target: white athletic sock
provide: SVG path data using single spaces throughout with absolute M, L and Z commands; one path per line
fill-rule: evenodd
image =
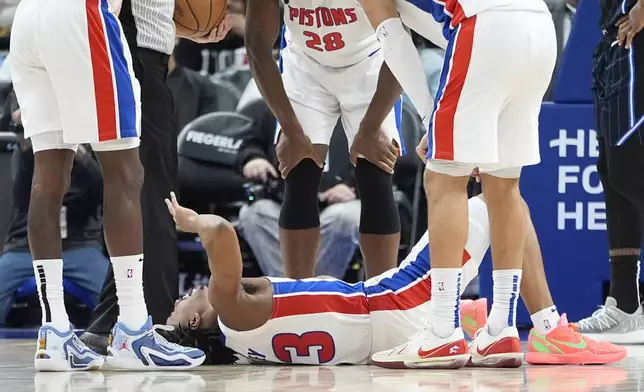
M 487 325 L 489 333 L 493 336 L 497 335 L 506 327 L 516 325 L 516 309 L 518 300 L 521 281 L 522 271 L 520 270 L 508 269 L 510 270 L 493 270 L 493 302 Z
M 557 327 L 560 320 L 560 315 L 557 310 L 556 306 L 553 306 L 543 309 L 535 313 L 530 316 L 534 327 L 538 332 L 542 334 L 546 334 L 553 330 Z
M 434 334 L 443 338 L 450 336 L 456 328 L 460 327 L 460 299 L 462 272 L 462 268 L 431 268 L 431 291 L 430 312 L 429 319 L 432 325 Z
M 70 324 L 64 303 L 63 280 L 63 259 L 53 259 L 49 260 L 34 260 L 33 265 L 42 312 L 42 325 L 48 324 L 54 327 L 57 331 L 65 332 L 70 329 Z
M 413 43 L 410 35 L 405 29 L 400 18 L 390 18 L 381 23 L 376 30 L 377 36 L 381 44 L 385 60 L 388 67 L 410 99 L 423 120 L 424 125 L 428 125 L 429 117 L 433 109 L 433 102 L 427 84 L 418 82 L 425 80 L 425 72 L 417 50 Z
M 143 255 L 132 255 L 134 256 L 111 257 L 116 285 L 119 309 L 119 313 L 118 320 L 124 324 L 129 329 L 133 331 L 138 331 L 146 323 L 148 316 L 147 308 L 144 299 L 142 278 L 143 266 Z

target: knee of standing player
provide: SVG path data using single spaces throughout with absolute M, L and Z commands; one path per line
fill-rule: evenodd
M 318 191 L 323 169 L 316 165 L 314 161 L 310 159 L 304 159 L 290 172 L 285 181 L 284 197 L 279 219 L 279 225 L 282 229 L 291 230 L 301 230 L 319 227 Z
M 357 164 L 355 173 L 356 181 L 356 185 L 361 201 L 360 233 L 367 234 L 386 235 L 395 234 L 400 232 L 400 218 L 393 192 L 393 176 L 387 173 L 365 159 L 359 158 Z

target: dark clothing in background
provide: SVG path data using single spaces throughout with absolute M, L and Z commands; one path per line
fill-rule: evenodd
M 181 66 L 177 66 L 172 70 L 168 76 L 167 83 L 172 95 L 174 102 L 180 102 L 181 104 L 175 106 L 175 127 L 179 133 L 189 122 L 202 115 L 217 111 L 218 106 L 217 102 L 218 98 L 216 92 L 215 85 L 206 77 L 190 69 Z
M 241 109 L 240 113 L 252 118 L 254 123 L 251 133 L 243 140 L 237 159 L 237 167 L 240 173 L 247 162 L 257 158 L 262 158 L 272 163 L 274 167 L 279 167 L 275 151 L 274 139 L 276 126 L 276 121 L 267 104 L 262 100 L 257 100 Z M 355 187 L 354 168 L 349 159 L 348 142 L 340 124 L 338 124 L 335 129 L 330 142 L 329 152 L 326 161 L 326 166 L 322 176 L 320 191 L 323 192 L 342 182 L 350 187 Z
M 644 139 L 642 135 L 642 123 L 630 136 L 626 133 L 644 117 L 644 33 L 638 33 L 633 41 L 631 51 L 613 43 L 616 39 L 616 30 L 613 29 L 602 37 L 595 51 L 593 61 L 593 83 L 592 87 L 595 101 L 595 109 L 598 137 L 604 137 L 611 147 L 625 142 L 622 138 L 636 138 L 641 145 Z
M 62 249 L 65 251 L 77 248 L 95 247 L 99 249 L 103 248 L 102 202 L 103 194 L 102 174 L 99 166 L 90 153 L 76 155 L 72 171 L 70 187 L 63 199 L 63 205 L 66 210 L 66 235 L 62 240 Z M 34 156 L 31 148 L 24 151 L 17 147 L 13 154 L 12 168 L 13 192 L 13 209 L 11 219 L 5 240 L 3 252 L 11 250 L 24 250 L 29 251 L 27 228 L 27 222 L 34 166 Z
M 601 16 L 600 17 L 600 26 L 602 30 L 610 31 L 616 29 L 615 25 L 619 18 L 629 12 L 638 0 L 599 0 Z
M 221 53 L 230 53 L 230 60 L 232 61 L 234 50 L 239 48 L 244 47 L 244 38 L 230 33 L 225 39 L 217 43 L 201 44 L 185 39 L 181 39 L 178 45 L 175 47 L 174 56 L 178 64 L 194 71 L 208 71 L 208 74 L 213 74 L 224 69 L 223 64 L 218 64 L 218 58 Z M 208 51 L 206 63 L 204 61 L 203 51 Z

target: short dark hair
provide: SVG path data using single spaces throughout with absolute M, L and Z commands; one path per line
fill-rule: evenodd
M 197 348 L 203 351 L 207 355 L 203 365 L 231 365 L 236 363 L 239 359 L 239 355 L 229 348 L 224 345 L 222 341 L 223 334 L 218 325 L 213 329 L 206 330 L 202 329 L 193 330 L 187 325 L 175 326 L 172 331 L 157 331 L 169 341 L 184 346 Z

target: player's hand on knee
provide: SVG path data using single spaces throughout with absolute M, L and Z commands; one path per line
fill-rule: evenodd
M 224 39 L 229 31 L 230 31 L 232 26 L 230 14 L 226 12 L 226 14 L 219 24 L 214 28 L 207 34 L 202 36 L 196 37 L 186 37 L 194 42 L 201 43 L 215 43 L 220 41 Z
M 168 208 L 168 209 L 179 229 L 185 232 L 189 232 L 193 233 L 196 232 L 196 221 L 199 215 L 193 210 L 182 206 L 178 203 L 175 193 L 171 191 L 170 195 L 170 199 L 165 198 L 165 202 Z
M 304 159 L 312 159 L 321 169 L 324 165 L 323 159 L 317 153 L 309 137 L 302 132 L 296 132 L 289 135 L 281 131 L 276 148 L 276 152 L 279 162 L 279 170 L 284 180 L 292 170 Z
M 427 163 L 428 141 L 428 136 L 426 133 L 421 139 L 417 147 L 416 148 L 416 152 L 419 157 L 423 162 L 425 164 Z
M 350 151 L 351 162 L 355 165 L 357 165 L 358 156 L 361 155 L 370 162 L 378 167 L 382 170 L 388 173 L 393 173 L 395 164 L 397 159 L 400 154 L 400 148 L 398 142 L 388 136 L 381 130 L 366 129 L 361 127 L 353 141 Z

